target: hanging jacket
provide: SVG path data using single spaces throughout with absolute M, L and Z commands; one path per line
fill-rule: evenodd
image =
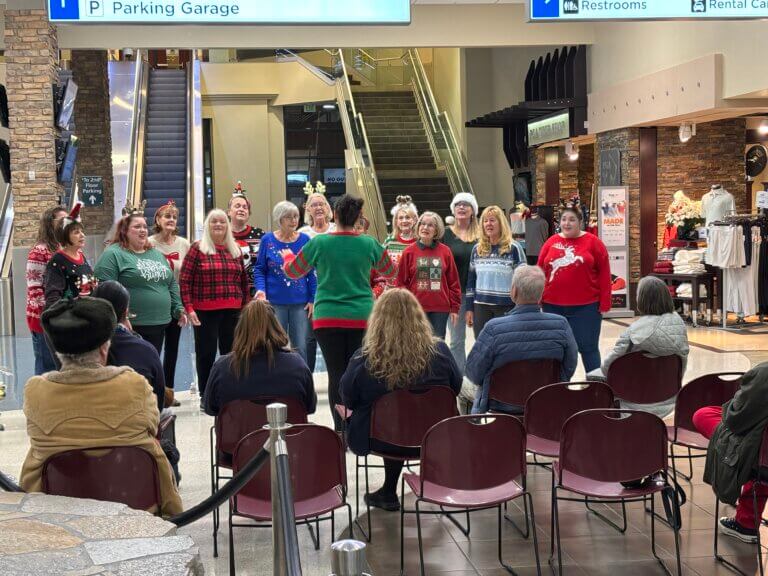
M 704 473 L 704 482 L 710 484 L 718 497 L 723 502 L 734 505 L 740 495 L 742 486 L 752 477 L 757 464 L 763 433 L 768 421 L 768 362 L 757 365 L 744 375 L 740 388 L 732 400 L 723 405 L 723 419 L 716 429 L 710 440 Z

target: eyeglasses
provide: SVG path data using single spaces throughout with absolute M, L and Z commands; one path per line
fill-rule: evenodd
M 458 207 L 464 207 L 471 208 L 471 204 L 467 203 L 469 202 L 459 201 L 453 206 Z

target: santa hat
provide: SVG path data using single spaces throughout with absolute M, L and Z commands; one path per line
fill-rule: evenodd
M 474 195 L 470 193 L 464 192 L 460 192 L 454 196 L 451 202 L 450 207 L 451 211 L 455 216 L 455 207 L 457 203 L 462 202 L 469 203 L 473 210 L 473 214 L 477 217 L 478 213 L 478 204 L 476 199 Z
M 74 206 L 68 215 L 63 218 L 62 221 L 61 226 L 64 227 L 68 226 L 74 223 L 81 223 L 80 211 L 84 203 L 77 201 Z
M 418 211 L 415 205 L 412 200 L 412 197 L 408 195 L 399 195 L 396 199 L 396 203 L 391 210 L 391 214 L 393 219 L 402 208 L 407 210 L 417 217 L 418 217 Z

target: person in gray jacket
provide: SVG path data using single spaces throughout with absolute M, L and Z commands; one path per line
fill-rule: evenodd
M 523 406 L 503 406 L 489 405 L 488 395 L 491 374 L 498 368 L 513 361 L 552 359 L 559 361 L 561 366 L 560 381 L 570 381 L 577 366 L 578 348 L 570 326 L 564 317 L 542 312 L 540 305 L 545 283 L 544 271 L 537 266 L 524 266 L 517 267 L 513 275 L 510 292 L 516 307 L 503 317 L 490 320 L 481 332 L 467 359 L 466 374 L 475 385 L 479 386 L 472 412 L 481 413 L 491 409 L 514 413 L 522 413 Z
M 642 278 L 639 283 L 637 293 L 637 307 L 640 317 L 621 334 L 613 349 L 604 360 L 601 367 L 587 374 L 587 380 L 605 380 L 610 366 L 615 360 L 626 354 L 641 351 L 657 356 L 677 355 L 681 357 L 683 374 L 685 373 L 689 348 L 686 326 L 681 317 L 675 312 L 673 300 L 666 284 L 658 278 L 650 276 Z M 675 396 L 662 402 L 654 404 L 635 404 L 622 401 L 621 407 L 627 409 L 637 409 L 647 411 L 664 418 L 674 410 Z

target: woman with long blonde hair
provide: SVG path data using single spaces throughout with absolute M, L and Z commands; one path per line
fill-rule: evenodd
M 311 373 L 300 355 L 290 349 L 288 336 L 280 324 L 272 306 L 264 300 L 253 300 L 243 308 L 235 330 L 232 351 L 218 359 L 211 370 L 203 401 L 205 412 L 216 417 L 226 403 L 241 399 L 251 399 L 259 396 L 294 397 L 303 404 L 308 414 L 314 412 L 316 407 L 316 396 Z
M 214 209 L 206 217 L 203 228 L 203 238 L 191 246 L 182 266 L 179 283 L 183 305 L 194 328 L 195 338 L 196 368 L 201 397 L 205 390 L 210 372 L 216 358 L 217 349 L 222 354 L 228 354 L 232 347 L 234 332 L 241 308 L 250 300 L 250 281 L 244 267 L 240 249 L 234 239 L 229 220 L 224 210 Z
M 514 240 L 507 220 L 501 208 L 494 205 L 486 208 L 481 215 L 481 233 L 478 243 L 473 249 L 470 261 L 465 300 L 467 325 L 473 327 L 476 339 L 487 322 L 507 314 L 514 306 L 510 294 L 511 281 L 514 271 L 518 266 L 526 264 L 526 258 L 524 250 L 520 243 Z
M 415 456 L 412 452 L 373 440 L 369 437 L 371 409 L 377 399 L 393 390 L 405 388 L 421 388 L 429 386 L 449 386 L 457 395 L 461 388 L 462 376 L 447 345 L 433 335 L 432 326 L 415 296 L 405 289 L 390 289 L 377 300 L 369 321 L 362 348 L 354 354 L 341 380 L 341 396 L 345 407 L 352 412 L 347 424 L 347 438 L 350 449 L 357 455 L 366 455 L 372 450 L 398 457 Z M 396 490 L 403 464 L 402 460 L 385 458 L 385 481 L 382 489 L 364 496 L 369 505 L 391 511 L 400 510 Z

